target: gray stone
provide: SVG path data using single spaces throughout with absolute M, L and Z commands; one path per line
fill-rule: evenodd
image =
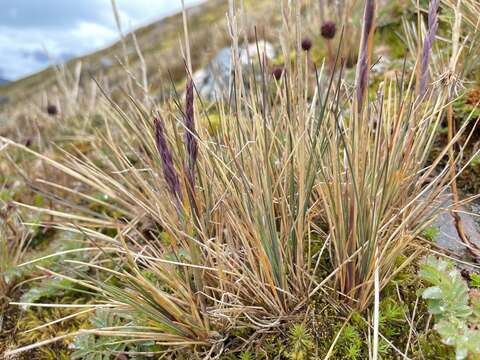
M 103 67 L 111 67 L 113 64 L 113 60 L 108 57 L 102 57 L 99 61 L 100 65 Z
M 438 235 L 435 236 L 434 240 L 438 246 L 451 256 L 460 260 L 471 262 L 477 260 L 467 246 L 460 237 L 457 230 L 454 217 L 450 211 L 442 211 L 431 225 L 438 229 Z M 463 228 L 467 236 L 474 245 L 480 249 L 480 226 L 477 218 L 478 214 L 479 206 L 475 204 L 458 207 Z M 441 199 L 443 208 L 452 208 L 452 194 L 446 194 Z
M 231 48 L 222 48 L 206 67 L 197 71 L 193 75 L 193 80 L 198 90 L 200 95 L 203 99 L 211 102 L 222 99 L 228 98 L 231 86 L 233 66 Z M 249 65 L 257 60 L 260 54 L 260 58 L 272 59 L 275 55 L 275 51 L 272 45 L 265 41 L 259 41 L 257 50 L 257 43 L 252 43 L 240 48 L 239 57 L 239 61 L 246 70 Z
M 378 61 L 372 66 L 372 72 L 376 73 L 377 74 L 383 74 L 389 69 L 391 62 L 389 58 L 387 56 L 383 55 L 384 56 L 379 57 Z
M 0 96 L 0 107 L 8 103 L 9 101 L 9 97 L 7 96 Z

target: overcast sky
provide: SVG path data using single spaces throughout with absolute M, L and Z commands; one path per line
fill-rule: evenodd
M 110 44 L 118 38 L 110 0 L 0 0 L 0 78 L 14 80 L 38 71 L 50 64 L 50 59 L 57 60 L 85 54 Z M 116 0 L 122 19 L 122 25 L 125 30 L 146 24 L 152 21 L 181 10 L 181 0 Z M 187 5 L 199 4 L 202 0 L 184 0 Z

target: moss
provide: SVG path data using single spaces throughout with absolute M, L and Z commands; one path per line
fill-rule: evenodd
M 385 44 L 389 49 L 389 53 L 392 59 L 402 59 L 405 57 L 405 53 L 406 49 L 405 45 L 401 39 L 400 35 L 402 32 L 400 25 L 395 24 L 378 28 L 375 34 L 375 43 Z
M 440 338 L 438 334 L 433 331 L 428 331 L 428 333 L 420 334 L 417 339 L 419 343 L 419 348 L 413 354 L 413 358 L 419 358 L 444 360 L 455 359 L 455 354 L 454 349 L 442 343 Z
M 338 345 L 335 352 L 335 357 L 344 359 L 349 360 L 353 360 L 365 358 L 365 347 L 363 343 L 364 341 L 362 335 L 357 326 L 351 324 L 347 324 L 343 330 L 342 334 L 339 340 Z
M 219 113 L 215 112 L 213 113 L 207 115 L 209 116 L 206 116 L 202 117 L 201 122 L 200 120 L 202 126 L 207 129 L 210 135 L 214 135 L 218 133 L 220 130 L 222 125 L 222 121 L 221 116 Z
M 13 198 L 12 192 L 10 190 L 6 189 L 2 189 L 0 192 L 0 200 L 4 202 L 7 202 L 12 200 Z
M 80 328 L 87 326 L 89 317 L 87 313 L 56 323 L 37 331 L 29 332 L 25 331 L 75 313 L 79 309 L 38 307 L 31 306 L 25 311 L 19 311 L 17 322 L 17 331 L 14 338 L 15 347 L 27 345 L 43 340 L 49 339 L 76 331 Z M 54 278 L 47 278 L 41 281 L 30 282 L 31 288 L 23 290 L 23 294 L 20 298 L 20 302 L 43 303 L 74 304 L 78 303 L 85 304 L 92 300 L 92 295 L 90 291 L 68 280 L 62 280 Z M 46 347 L 40 347 L 29 353 L 30 358 L 47 359 L 70 359 L 70 351 L 69 346 L 73 340 L 72 338 L 65 338 Z M 59 251 L 80 248 L 82 244 L 77 237 L 63 233 L 58 233 L 48 245 L 43 245 L 43 252 L 37 249 L 34 257 L 40 257 L 45 254 L 51 254 L 55 250 Z M 86 253 L 75 253 L 77 254 L 64 255 L 43 260 L 37 264 L 55 271 L 64 270 L 61 260 L 67 257 L 71 259 L 86 260 Z M 32 277 L 40 275 L 37 271 L 28 274 Z M 66 275 L 76 276 L 73 272 Z
M 56 230 L 53 228 L 43 227 L 41 226 L 42 220 L 41 216 L 35 216 L 30 220 L 31 228 L 33 232 L 33 236 L 29 245 L 33 248 L 39 248 L 43 246 L 52 240 L 56 234 Z
M 79 309 L 43 308 L 31 307 L 18 318 L 17 326 L 19 331 L 16 336 L 15 340 L 18 346 L 27 345 L 40 341 L 49 339 L 77 331 L 80 327 L 86 327 L 88 316 L 84 314 L 49 326 L 38 331 L 25 333 L 25 331 L 52 321 L 75 313 Z M 38 348 L 33 352 L 41 359 L 67 359 L 70 353 L 69 346 L 73 340 L 72 338 L 65 338 L 65 339 L 51 344 L 47 347 Z M 85 299 L 72 297 L 64 297 L 55 299 L 55 300 L 61 303 L 73 303 L 86 301 Z M 58 353 L 58 357 L 54 356 Z
M 455 118 L 463 121 L 469 118 L 476 119 L 480 118 L 480 108 L 475 106 L 476 103 L 475 100 L 480 101 L 480 94 L 478 96 L 478 100 L 476 98 L 476 92 L 478 91 L 480 93 L 480 89 L 474 89 L 467 93 L 467 95 L 459 98 L 453 103 L 453 107 Z
M 480 154 L 478 154 L 473 157 L 471 162 L 471 166 L 475 168 L 480 168 Z
M 328 54 L 326 46 L 323 43 L 322 45 L 322 41 L 319 37 L 314 40 L 314 44 L 310 52 L 310 56 L 313 63 L 319 66 L 324 60 L 324 58 L 326 62 Z
M 430 241 L 434 241 L 437 236 L 438 236 L 440 232 L 439 228 L 435 226 L 430 226 L 432 227 L 429 227 L 422 232 L 422 236 L 427 240 Z
M 309 358 L 315 348 L 314 341 L 312 336 L 310 332 L 305 328 L 304 324 L 293 324 L 290 330 L 288 347 L 290 350 L 286 351 L 285 354 L 286 357 L 291 360 L 303 360 Z
M 417 298 L 416 291 L 419 285 L 417 274 L 417 266 L 413 263 L 397 274 L 385 287 L 381 294 L 379 329 L 381 334 L 403 352 L 410 335 L 410 346 L 408 354 L 409 358 L 442 359 L 450 359 L 454 355 L 451 349 L 443 344 L 438 336 L 427 325 L 428 314 L 425 303 Z M 345 325 L 334 350 L 333 359 L 363 359 L 368 357 L 368 328 L 362 314 L 354 313 L 349 323 Z M 400 355 L 381 337 L 379 347 L 379 353 L 383 359 L 396 359 Z M 415 329 L 412 334 L 410 325 L 406 320 L 412 314 L 416 303 Z M 322 348 L 327 349 L 333 338 L 333 334 L 323 340 Z M 343 322 L 338 321 L 330 325 L 338 332 Z M 405 256 L 397 261 L 397 266 L 404 264 Z
M 478 289 L 480 289 L 480 275 L 472 273 L 473 274 L 469 274 L 470 280 L 469 285 L 470 287 L 474 287 Z
M 282 66 L 287 63 L 289 62 L 292 64 L 296 63 L 295 62 L 296 56 L 296 51 L 294 50 L 292 50 L 288 56 L 288 59 L 286 59 L 283 53 L 284 52 L 279 51 L 274 59 L 271 60 L 272 67 L 273 66 Z M 313 50 L 315 48 L 312 48 L 312 52 Z

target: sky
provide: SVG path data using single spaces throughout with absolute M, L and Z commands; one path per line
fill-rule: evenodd
M 119 38 L 112 10 L 110 0 L 0 0 L 0 79 L 15 80 L 41 70 L 52 63 L 88 53 L 109 45 Z M 119 10 L 124 31 L 143 25 L 181 10 L 181 0 L 116 0 L 117 6 Z M 185 0 L 186 5 L 192 5 L 202 2 L 202 0 Z

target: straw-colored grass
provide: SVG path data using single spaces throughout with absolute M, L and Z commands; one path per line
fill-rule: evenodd
M 185 101 L 181 95 L 150 109 L 148 96 L 132 97 L 121 107 L 105 91 L 95 105 L 104 123 L 91 142 L 88 155 L 74 147 L 59 160 L 43 155 L 9 139 L 0 138 L 3 145 L 35 155 L 49 168 L 66 174 L 77 186 L 71 189 L 46 179 L 31 179 L 38 189 L 62 199 L 61 207 L 41 208 L 19 203 L 15 204 L 52 216 L 51 226 L 83 235 L 90 247 L 77 250 L 92 252 L 91 262 L 66 261 L 66 267 L 88 269 L 76 278 L 41 268 L 46 272 L 89 288 L 97 294 L 95 303 L 71 307 L 102 308 L 123 320 L 120 326 L 82 330 L 78 333 L 120 337 L 125 342 L 154 341 L 168 351 L 189 348 L 206 357 L 221 354 L 228 338 L 241 329 L 253 333 L 273 329 L 293 320 L 303 323 L 313 300 L 321 296 L 345 311 L 366 309 L 376 298 L 375 355 L 378 351 L 378 303 L 380 290 L 395 273 L 397 259 L 421 231 L 428 226 L 441 206 L 438 200 L 450 183 L 448 168 L 439 164 L 464 130 L 460 129 L 434 161 L 428 157 L 449 98 L 445 89 L 429 86 L 425 96 L 417 96 L 415 72 L 402 71 L 396 81 L 385 79 L 374 93 L 367 83 L 374 29 L 364 29 L 355 97 L 343 78 L 344 65 L 338 55 L 331 76 L 309 64 L 308 53 L 300 51 L 301 16 L 299 3 L 285 4 L 284 27 L 294 25 L 296 39 L 282 39 L 285 53 L 296 50 L 296 62 L 286 65 L 280 81 L 271 76 L 267 62 L 261 58 L 249 68 L 238 63 L 239 44 L 247 29 L 238 26 L 235 10 L 231 9 L 228 17 L 235 76 L 229 101 L 206 105 L 187 88 Z M 209 118 L 212 113 L 220 119 L 220 128 L 214 129 Z M 319 271 L 321 262 L 329 275 Z M 104 194 L 101 200 L 92 193 Z M 11 350 L 10 355 L 26 349 Z

